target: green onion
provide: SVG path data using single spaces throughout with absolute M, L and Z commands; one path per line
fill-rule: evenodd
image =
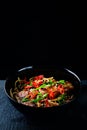
M 22 100 L 22 102 L 26 102 L 30 100 L 29 99 L 24 97 Z
M 48 84 L 52 85 L 53 81 L 50 79 L 48 83 Z
M 47 84 L 43 84 L 39 87 L 35 89 L 38 90 L 42 88 L 44 88 L 48 85 Z
M 65 101 L 66 97 L 66 94 L 64 94 L 60 95 L 57 99 L 58 103 L 61 104 Z
M 45 96 L 46 98 L 48 94 L 46 92 L 45 94 L 39 97 L 37 97 L 37 98 L 32 100 L 32 102 L 36 103 L 45 98 Z
M 61 84 L 65 84 L 65 80 L 61 80 L 57 81 L 57 83 Z

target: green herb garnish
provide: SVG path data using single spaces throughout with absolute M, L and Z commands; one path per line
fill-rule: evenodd
M 57 83 L 61 84 L 65 84 L 65 80 L 61 80 L 57 81 Z
M 32 102 L 36 103 L 45 98 L 45 96 L 46 98 L 48 94 L 46 92 L 44 95 L 40 95 L 40 97 L 38 94 L 37 98 L 32 100 Z
M 29 98 L 24 97 L 22 100 L 22 102 L 26 102 L 29 101 Z

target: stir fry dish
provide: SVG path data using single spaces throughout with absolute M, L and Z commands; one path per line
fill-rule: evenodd
M 16 98 L 14 99 L 19 103 L 29 106 L 34 107 L 49 107 L 58 106 L 71 101 L 72 100 L 74 96 L 73 92 L 74 88 L 73 84 L 69 81 L 66 81 L 62 79 L 63 80 L 57 80 L 53 77 L 46 77 L 43 75 L 39 75 L 32 77 L 28 79 L 26 77 L 23 79 L 22 80 L 19 76 L 18 78 L 15 82 L 15 86 L 13 90 L 11 87 L 10 92 L 10 94 L 12 98 Z

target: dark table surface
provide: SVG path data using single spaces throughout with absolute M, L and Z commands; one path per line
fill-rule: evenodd
M 11 104 L 6 96 L 4 89 L 5 84 L 5 80 L 0 80 L 0 130 L 53 130 L 61 128 L 62 129 L 64 128 L 68 130 L 73 129 L 81 129 L 85 130 L 87 127 L 87 80 L 83 80 L 81 85 L 82 87 L 81 92 L 79 96 L 76 104 L 69 110 L 67 112 L 65 117 L 61 119 L 57 119 L 60 117 L 58 117 L 51 122 L 49 121 L 45 121 L 41 122 L 40 123 L 41 119 L 35 122 L 30 121 L 28 118 L 27 118 L 21 113 Z

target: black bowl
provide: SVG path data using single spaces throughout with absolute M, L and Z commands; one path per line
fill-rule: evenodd
M 18 70 L 7 78 L 5 84 L 5 92 L 7 96 L 11 102 L 14 106 L 16 108 L 26 116 L 32 119 L 35 119 L 35 117 L 41 119 L 39 118 L 43 117 L 47 119 L 47 117 L 50 118 L 50 116 L 61 115 L 62 115 L 69 109 L 71 109 L 72 105 L 75 105 L 75 102 L 79 95 L 80 89 L 80 83 L 81 83 L 80 79 L 75 73 L 70 70 L 66 68 L 56 68 L 48 67 L 50 68 L 42 67 L 37 68 L 39 67 L 27 66 L 29 67 L 25 67 Z M 30 78 L 33 76 L 38 75 L 40 74 L 44 74 L 47 78 L 48 77 L 52 76 L 56 78 L 54 79 L 64 79 L 69 81 L 73 84 L 75 88 L 74 89 L 74 95 L 75 95 L 73 99 L 71 101 L 60 106 L 50 107 L 45 108 L 37 107 L 39 108 L 35 107 L 32 107 L 24 105 L 19 103 L 10 96 L 10 89 L 14 87 L 14 83 L 18 76 L 22 78 L 26 76 L 28 76 Z

